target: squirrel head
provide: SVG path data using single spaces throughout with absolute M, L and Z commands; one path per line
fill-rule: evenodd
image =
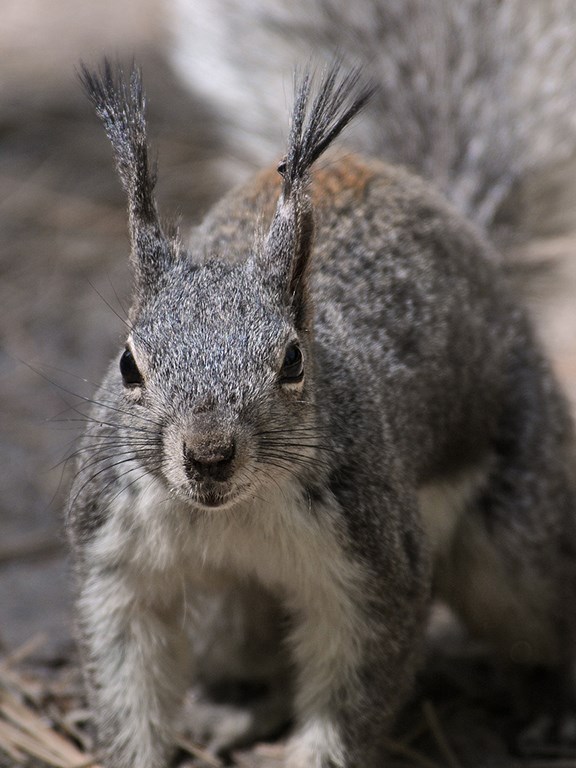
M 145 103 L 140 72 L 133 68 L 128 81 L 106 61 L 101 71 L 93 74 L 83 67 L 81 79 L 112 144 L 119 176 L 128 199 L 129 225 L 135 288 L 129 323 L 131 329 L 121 359 L 117 382 L 124 431 L 131 431 L 136 455 L 150 470 L 162 476 L 172 493 L 201 508 L 227 507 L 258 492 L 262 485 L 278 485 L 280 476 L 316 474 L 320 438 L 314 411 L 312 309 L 309 293 L 309 269 L 313 247 L 313 212 L 308 190 L 311 166 L 371 96 L 371 88 L 358 89 L 359 72 L 341 76 L 336 65 L 325 73 L 311 95 L 314 79 L 308 72 L 298 79 L 287 152 L 278 169 L 282 177 L 281 193 L 267 233 L 260 233 L 255 219 L 253 247 L 248 258 L 238 261 L 216 255 L 205 261 L 183 247 L 177 232 L 165 230 L 161 225 L 154 195 L 155 171 L 150 168 L 145 116 Z

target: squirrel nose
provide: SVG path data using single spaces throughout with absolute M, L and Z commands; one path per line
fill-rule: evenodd
M 184 468 L 189 478 L 194 480 L 203 479 L 210 479 L 218 481 L 223 481 L 229 478 L 233 471 L 232 465 L 236 452 L 235 442 L 232 440 L 226 443 L 216 444 L 210 443 L 184 444 Z

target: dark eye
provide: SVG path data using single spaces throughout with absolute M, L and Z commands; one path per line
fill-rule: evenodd
M 299 383 L 303 378 L 304 370 L 302 353 L 298 344 L 294 343 L 288 346 L 286 350 L 281 373 L 281 383 Z
M 131 388 L 143 385 L 143 378 L 139 370 L 132 354 L 129 349 L 125 349 L 120 359 L 120 370 L 125 388 L 126 387 Z

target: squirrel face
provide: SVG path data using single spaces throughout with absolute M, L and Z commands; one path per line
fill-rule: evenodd
M 262 231 L 255 219 L 252 251 L 243 262 L 231 264 L 224 258 L 197 262 L 182 246 L 177 231 L 162 228 L 154 195 L 156 175 L 148 160 L 144 96 L 139 70 L 133 69 L 128 82 L 106 62 L 99 74 L 82 69 L 82 81 L 112 144 L 118 173 L 127 196 L 135 300 L 130 316 L 131 333 L 121 360 L 116 386 L 125 388 L 121 406 L 114 409 L 132 453 L 149 473 L 161 476 L 172 494 L 200 508 L 226 507 L 234 504 L 268 484 L 277 492 L 283 477 L 308 480 L 318 475 L 319 463 L 313 459 L 320 450 L 311 383 L 309 268 L 314 233 L 312 205 L 308 192 L 311 167 L 369 98 L 373 89 L 367 86 L 358 92 L 359 70 L 340 78 L 336 67 L 326 75 L 324 87 L 309 104 L 312 85 L 310 74 L 304 77 L 297 93 L 286 156 L 277 167 L 283 183 L 267 233 Z M 203 242 L 196 242 L 195 253 L 203 254 Z M 124 448 L 123 440 L 114 436 L 115 444 Z
M 162 279 L 159 287 L 134 313 L 131 332 L 120 360 L 118 379 L 125 391 L 126 408 L 137 410 L 143 423 L 152 418 L 158 431 L 150 457 L 172 494 L 202 508 L 228 507 L 258 490 L 277 471 L 293 474 L 295 463 L 289 455 L 296 451 L 303 456 L 295 465 L 305 468 L 312 463 L 315 450 L 312 428 L 312 391 L 308 332 L 295 329 L 290 307 L 278 301 L 274 287 L 261 278 L 256 261 L 231 265 L 216 259 L 196 267 L 184 253 Z

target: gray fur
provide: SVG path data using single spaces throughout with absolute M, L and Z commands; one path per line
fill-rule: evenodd
M 573 664 L 576 627 L 564 608 L 576 595 L 572 425 L 561 393 L 486 239 L 427 184 L 401 168 L 331 149 L 310 173 L 311 164 L 366 99 L 366 90 L 353 97 L 349 80 L 330 68 L 311 95 L 305 76 L 298 93 L 282 180 L 273 168 L 224 198 L 191 235 L 189 251 L 161 231 L 146 161 L 137 174 L 122 159 L 145 144 L 143 106 L 138 74 L 133 74 L 131 91 L 107 69 L 84 80 L 109 133 L 129 201 L 136 286 L 127 347 L 137 369 L 129 368 L 125 386 L 114 362 L 96 398 L 69 501 L 68 524 L 79 577 L 79 624 L 89 693 L 106 768 L 162 768 L 172 749 L 189 673 L 206 698 L 217 683 L 255 677 L 271 684 L 279 718 L 289 713 L 277 704 L 278 687 L 291 674 L 296 727 L 288 748 L 287 768 L 381 768 L 385 761 L 384 735 L 412 684 L 433 585 L 501 653 L 511 655 L 519 643 L 530 651 L 528 661 L 563 668 Z M 241 733 L 209 719 L 204 735 L 218 748 L 263 733 L 252 720 Z

